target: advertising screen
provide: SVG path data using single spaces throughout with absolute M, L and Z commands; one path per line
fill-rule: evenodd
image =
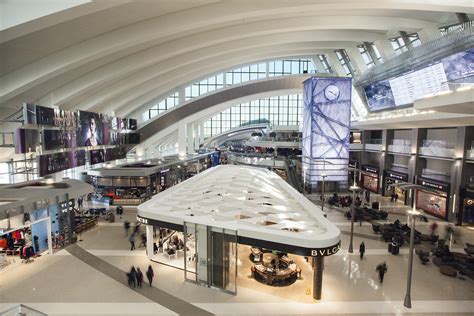
M 57 127 L 65 129 L 76 129 L 77 127 L 77 113 L 75 112 L 62 110 L 60 109 L 54 109 L 54 126 Z
M 138 133 L 127 133 L 129 134 L 124 134 L 125 136 L 125 144 L 139 144 L 140 142 L 140 134 Z
M 474 83 L 474 47 L 469 50 L 451 55 L 423 68 L 406 73 L 399 76 L 372 83 L 364 87 L 367 100 L 370 111 L 374 111 L 388 109 L 413 103 L 415 99 L 419 99 L 427 95 L 437 93 L 449 90 L 448 82 L 457 82 Z
M 43 130 L 42 135 L 43 133 L 43 144 L 44 150 L 52 150 L 66 148 L 76 148 L 76 136 L 77 136 L 75 131 L 51 130 Z
M 102 163 L 106 161 L 105 158 L 105 153 L 103 149 L 98 149 L 100 150 L 93 150 L 89 151 L 90 163 L 91 165 L 94 164 Z
M 446 211 L 446 207 L 447 201 L 446 197 L 427 192 L 428 191 L 417 190 L 416 204 L 417 208 L 421 209 L 430 214 L 437 217 L 445 219 L 447 215 Z
M 305 183 L 312 186 L 316 185 L 318 181 L 322 181 L 322 173 L 326 175 L 326 181 L 336 181 L 347 184 L 348 171 L 343 169 L 347 167 L 349 160 L 349 150 L 351 103 L 351 78 L 325 78 L 311 77 L 304 82 L 304 102 L 302 136 L 303 134 L 302 147 Z M 316 159 L 320 161 L 315 163 Z
M 35 152 L 39 144 L 39 134 L 38 130 L 18 128 L 15 132 L 15 153 L 22 153 Z
M 79 121 L 77 135 L 77 147 L 90 146 L 98 146 L 104 144 L 104 133 L 103 122 L 99 113 L 89 112 L 83 111 L 79 111 Z
M 84 165 L 85 165 L 85 150 L 76 151 L 56 153 L 52 154 L 44 155 L 39 156 L 39 175 L 40 177 L 72 168 L 78 167 Z
M 36 106 L 36 122 L 38 125 L 55 126 L 55 112 L 54 108 L 45 107 L 37 105 Z
M 364 188 L 373 192 L 376 193 L 378 192 L 378 179 L 377 177 L 373 177 L 363 174 L 362 175 L 362 185 Z
M 109 161 L 126 158 L 126 148 L 124 147 L 118 147 L 114 148 L 109 148 L 105 150 L 105 161 Z

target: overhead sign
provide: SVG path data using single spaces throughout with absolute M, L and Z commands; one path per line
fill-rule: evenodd
M 379 169 L 376 167 L 371 166 L 367 165 L 362 165 L 362 170 L 364 171 L 368 171 L 366 172 L 377 174 L 379 173 Z
M 386 177 L 389 178 L 406 182 L 408 182 L 408 175 L 403 173 L 399 173 L 391 171 L 386 171 Z
M 418 178 L 418 184 L 419 184 L 428 188 L 434 189 L 439 191 L 448 192 L 449 192 L 449 184 L 447 184 L 439 183 L 427 180 L 423 178 Z

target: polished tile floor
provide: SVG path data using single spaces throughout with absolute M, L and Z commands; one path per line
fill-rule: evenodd
M 342 231 L 342 249 L 336 255 L 326 258 L 323 282 L 323 301 L 317 302 L 312 301 L 310 266 L 301 257 L 297 259 L 303 270 L 303 279 L 287 287 L 269 287 L 249 278 L 249 261 L 245 250 L 248 246 L 240 246 L 239 265 L 237 283 L 237 295 L 230 295 L 214 289 L 206 288 L 184 281 L 184 274 L 182 270 L 151 262 L 156 276 L 153 289 L 129 289 L 125 280 L 125 272 L 133 265 L 145 270 L 150 263 L 147 259 L 143 248 L 131 252 L 122 226 L 125 219 L 133 221 L 135 217 L 134 207 L 127 209 L 122 219 L 117 217 L 115 224 L 101 221 L 99 226 L 82 235 L 82 241 L 77 244 L 81 249 L 72 255 L 70 250 L 61 250 L 52 256 L 44 255 L 30 264 L 16 264 L 0 272 L 0 311 L 20 302 L 51 315 L 169 315 L 183 314 L 195 315 L 205 313 L 224 315 L 289 315 L 302 314 L 315 315 L 349 314 L 368 315 L 472 315 L 474 311 L 474 281 L 448 277 L 441 274 L 433 264 L 421 265 L 415 256 L 413 268 L 412 309 L 403 308 L 407 272 L 408 248 L 402 248 L 399 256 L 388 255 L 386 243 L 373 234 L 370 223 L 355 224 L 354 254 L 347 253 L 349 239 L 350 223 L 343 215 L 343 210 L 326 208 L 329 217 Z M 371 197 L 381 201 L 382 208 L 390 211 L 389 220 L 399 219 L 406 222 L 406 206 L 390 203 L 385 198 Z M 459 230 L 457 243 L 452 248 L 460 251 L 464 242 L 474 242 L 474 232 L 464 228 Z M 387 261 L 388 269 L 384 283 L 380 285 L 375 270 L 376 264 Z M 365 258 L 360 261 L 357 250 L 361 241 L 365 242 L 367 250 Z M 429 231 L 429 223 L 420 223 L 416 228 L 422 231 Z

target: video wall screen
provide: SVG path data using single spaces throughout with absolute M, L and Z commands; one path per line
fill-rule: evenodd
M 132 130 L 136 130 L 137 128 L 137 120 L 135 119 L 128 119 L 128 124 L 127 129 Z
M 130 133 L 126 134 L 122 134 L 125 135 L 125 144 L 139 144 L 140 142 L 140 134 L 138 133 Z
M 362 185 L 364 188 L 376 193 L 378 192 L 378 177 L 373 177 L 363 174 L 362 175 Z
M 93 150 L 89 151 L 89 160 L 91 165 L 94 164 L 102 163 L 106 161 L 105 158 L 105 152 L 103 149 L 99 149 L 97 150 Z
M 85 157 L 85 150 L 81 150 L 77 151 L 64 152 L 44 155 L 39 156 L 39 175 L 40 177 L 73 168 L 85 165 L 86 160 Z
M 114 148 L 109 148 L 105 150 L 105 161 L 109 161 L 126 158 L 126 153 L 127 155 L 126 148 L 124 147 L 118 147 Z
M 444 58 L 437 62 L 420 69 L 409 72 L 399 76 L 376 82 L 365 86 L 364 89 L 370 111 L 376 111 L 389 109 L 410 104 L 426 95 L 445 91 L 449 91 L 448 82 L 458 82 L 474 83 L 474 47 L 466 51 L 454 54 Z
M 418 190 L 416 198 L 416 207 L 423 210 L 428 213 L 432 215 L 443 219 L 447 219 L 447 214 L 446 210 L 447 206 L 447 198 L 443 196 L 434 194 L 423 190 Z
M 75 131 L 51 130 L 43 130 L 42 134 L 43 136 L 43 146 L 44 150 L 52 150 L 68 148 L 73 148 L 77 147 L 77 141 L 76 137 L 77 135 Z
M 35 152 L 40 144 L 39 141 L 39 130 L 18 128 L 15 132 L 15 153 L 19 154 L 24 153 Z

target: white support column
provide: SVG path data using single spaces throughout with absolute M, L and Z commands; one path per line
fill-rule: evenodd
M 439 28 L 436 25 L 432 25 L 432 26 L 427 27 L 419 31 L 418 34 L 419 37 L 421 42 L 424 43 L 439 37 L 440 36 L 440 32 Z
M 378 50 L 384 62 L 396 56 L 395 52 L 393 48 L 388 39 L 384 39 L 382 40 L 376 40 L 374 43 Z
M 199 130 L 199 145 L 203 143 L 204 143 L 205 139 L 204 130 L 204 121 L 200 121 L 198 126 Z
M 146 225 L 146 242 L 147 256 L 150 261 L 152 259 L 154 254 L 153 251 L 153 240 L 154 242 L 153 235 L 153 226 L 151 225 Z
M 352 65 L 359 74 L 361 74 L 367 70 L 368 68 L 364 60 L 363 59 L 361 54 L 356 46 L 352 47 L 353 46 L 345 48 L 345 49 L 348 55 Z
M 337 75 L 346 77 L 347 75 L 340 62 L 335 52 L 333 51 L 326 53 L 327 58 L 329 61 L 333 70 Z
M 180 105 L 184 103 L 185 101 L 185 87 L 182 85 L 178 87 L 178 104 Z
M 185 156 L 187 151 L 186 148 L 186 137 L 187 133 L 186 132 L 187 124 L 183 121 L 179 121 L 178 126 L 178 155 L 181 157 Z
M 194 140 L 193 145 L 194 150 L 197 151 L 199 148 L 201 138 L 200 135 L 199 122 L 194 122 L 193 125 Z
M 194 125 L 193 123 L 189 123 L 186 128 L 187 146 L 187 148 L 186 153 L 190 154 L 194 153 L 194 134 L 193 136 L 194 129 Z
M 52 235 L 51 217 L 49 217 L 46 219 L 47 233 L 47 240 L 48 250 L 48 254 L 53 255 L 53 249 L 52 240 L 51 233 Z

